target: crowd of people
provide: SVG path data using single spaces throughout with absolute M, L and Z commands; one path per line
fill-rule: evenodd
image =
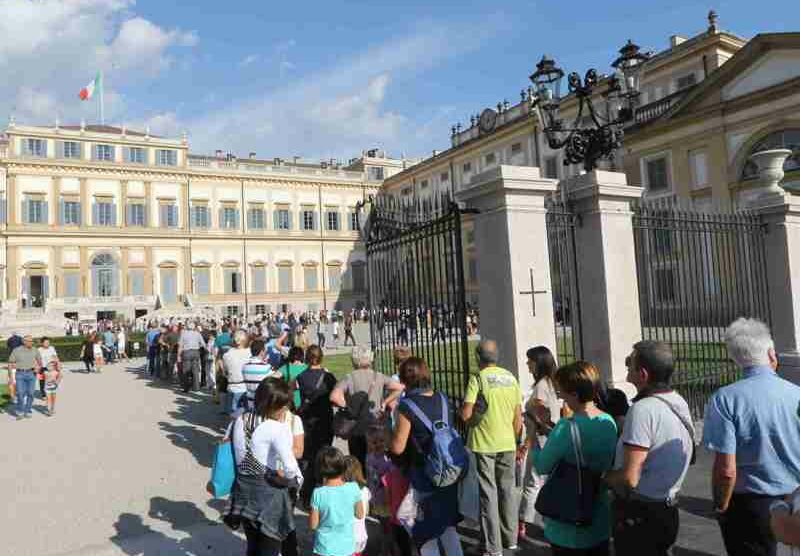
M 11 399 L 16 400 L 15 414 L 17 420 L 32 418 L 33 405 L 37 392 L 37 381 L 39 398 L 46 404 L 45 414 L 52 417 L 55 413 L 56 398 L 59 385 L 63 376 L 63 368 L 56 350 L 50 343 L 50 339 L 46 337 L 41 338 L 38 346 L 34 347 L 34 341 L 32 335 L 20 336 L 14 332 L 7 340 L 7 346 L 10 352 L 8 360 L 8 385 Z

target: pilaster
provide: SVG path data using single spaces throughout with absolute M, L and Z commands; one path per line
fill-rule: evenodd
M 17 194 L 17 184 L 16 175 L 12 174 L 8 174 L 6 178 L 7 220 L 8 225 L 16 226 L 17 222 L 17 212 L 19 201 Z
M 7 288 L 8 299 L 16 299 L 18 296 L 18 282 L 19 270 L 17 262 L 17 246 L 13 245 L 7 245 L 6 266 Z
M 146 206 L 145 207 L 145 225 L 148 229 L 152 227 L 154 222 L 153 213 L 155 212 L 153 208 L 152 186 L 152 182 L 148 181 L 144 181 L 144 193 Z
M 86 297 L 90 296 L 89 289 L 90 286 L 89 281 L 89 270 L 88 251 L 88 247 L 84 246 L 79 246 L 81 282 L 81 296 Z M 82 183 L 81 191 L 83 196 L 84 187 Z
M 92 208 L 90 202 L 88 182 L 86 178 L 79 178 L 81 210 L 81 223 L 80 227 L 85 230 L 91 223 Z M 85 274 L 83 280 L 85 283 Z M 84 272 L 82 268 L 82 274 Z
M 128 274 L 129 268 L 129 247 L 120 247 L 120 267 L 121 271 L 120 290 L 120 295 L 130 295 L 129 286 L 129 278 Z
M 149 246 L 145 246 L 145 265 L 144 290 L 146 295 L 153 295 L 154 286 L 153 288 L 153 256 L 152 247 L 148 245 Z
M 120 180 L 120 197 L 117 210 L 118 212 L 117 225 L 121 228 L 126 226 L 127 196 L 128 198 L 128 180 Z
M 53 278 L 53 283 L 51 293 L 51 297 L 55 298 L 59 298 L 63 297 L 63 279 L 62 256 L 62 246 L 50 246 L 50 274 Z

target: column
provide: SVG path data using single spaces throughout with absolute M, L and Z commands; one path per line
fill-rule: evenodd
M 129 280 L 128 276 L 129 260 L 129 247 L 120 247 L 120 267 L 121 271 L 120 290 L 120 295 L 123 296 L 129 295 Z
M 81 228 L 85 228 L 93 223 L 91 221 L 92 210 L 89 193 L 88 183 L 86 178 L 79 178 L 81 212 Z M 83 281 L 85 282 L 85 277 Z M 83 275 L 83 268 L 82 273 Z
M 120 180 L 120 197 L 117 210 L 118 212 L 117 225 L 121 228 L 125 226 L 126 224 L 127 198 L 128 194 L 128 180 Z
M 145 265 L 144 288 L 145 295 L 151 296 L 154 295 L 153 290 L 154 290 L 153 283 L 153 254 L 151 246 L 145 246 Z
M 50 274 L 53 278 L 52 288 L 50 295 L 51 298 L 59 298 L 63 297 L 63 279 L 62 256 L 62 247 L 58 246 L 54 246 L 50 248 Z
M 61 181 L 61 177 L 51 177 L 51 184 L 50 207 L 48 219 L 49 219 L 48 224 L 58 226 L 61 220 L 61 216 L 60 212 L 61 208 L 60 201 Z
M 539 168 L 508 166 L 499 166 L 475 176 L 468 187 L 456 194 L 458 201 L 479 210 L 474 219 L 481 306 L 481 327 L 484 338 L 497 340 L 501 365 L 516 374 L 524 391 L 528 390 L 533 383 L 526 366 L 525 350 L 536 345 L 545 345 L 555 353 L 556 345 L 549 259 L 547 241 L 545 200 L 558 188 L 555 180 L 541 178 Z
M 759 152 L 751 158 L 759 167 L 760 187 L 763 193 L 751 201 L 749 208 L 759 213 L 767 227 L 764 256 L 767 273 L 770 312 L 772 320 L 771 328 L 779 361 L 779 372 L 788 380 L 800 384 L 800 197 L 784 191 L 779 184 L 783 177 L 783 162 L 792 153 L 788 149 Z
M 154 218 L 152 213 L 154 212 L 153 208 L 152 189 L 152 182 L 148 181 L 144 181 L 144 193 L 146 206 L 145 207 L 145 227 L 149 228 L 153 226 Z
M 6 269 L 7 289 L 7 300 L 16 299 L 18 294 L 18 274 L 19 270 L 17 264 L 17 246 L 13 245 L 7 245 Z M 7 237 L 5 241 L 9 241 Z M 17 300 L 17 306 L 19 303 Z
M 190 250 L 188 246 L 184 246 L 182 249 L 183 260 L 182 264 L 183 272 L 183 293 L 184 295 L 193 293 L 192 282 L 192 271 Z
M 188 182 L 180 183 L 180 194 L 178 195 L 177 204 L 179 212 L 180 229 L 186 232 L 189 228 L 189 186 Z
M 7 214 L 7 224 L 14 227 L 17 223 L 17 210 L 19 201 L 17 197 L 16 184 L 16 175 L 8 174 L 6 180 L 6 192 Z
M 86 297 L 90 297 L 89 270 L 88 251 L 88 247 L 84 246 L 79 246 L 81 281 L 81 296 Z M 85 189 L 82 183 L 82 189 L 81 187 L 82 195 Z
M 634 343 L 641 341 L 641 328 L 633 229 L 630 202 L 642 196 L 642 188 L 627 185 L 625 173 L 595 171 L 563 180 L 559 186 L 565 188 L 574 210 L 580 217 L 580 224 L 575 229 L 578 291 L 581 305 L 583 358 L 599 368 L 607 384 L 633 393 L 633 388 L 626 380 L 627 370 L 624 362 Z

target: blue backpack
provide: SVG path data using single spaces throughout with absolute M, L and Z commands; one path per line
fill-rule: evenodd
M 406 405 L 432 434 L 432 441 L 430 449 L 425 457 L 424 473 L 435 487 L 446 487 L 458 482 L 467 470 L 469 465 L 469 456 L 462 439 L 459 434 L 449 423 L 447 401 L 443 394 L 438 393 L 442 403 L 442 419 L 432 423 L 414 402 L 408 398 L 402 398 L 401 403 Z

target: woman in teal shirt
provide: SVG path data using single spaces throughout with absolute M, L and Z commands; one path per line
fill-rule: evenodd
M 533 453 L 535 470 L 540 474 L 546 475 L 551 472 L 562 459 L 576 464 L 570 430 L 571 419 L 578 425 L 584 462 L 594 471 L 600 474 L 612 467 L 617 437 L 614 419 L 596 407 L 593 400 L 600 378 L 598 370 L 590 363 L 579 361 L 558 369 L 555 379 L 560 395 L 574 414 L 572 418 L 560 420 L 552 430 L 544 447 L 539 451 Z M 602 486 L 595 502 L 591 526 L 578 526 L 544 517 L 544 530 L 546 539 L 551 543 L 554 556 L 566 555 L 607 556 L 609 552 L 609 542 L 611 527 L 610 504 L 607 489 Z
M 281 369 L 283 379 L 289 384 L 293 394 L 293 402 L 295 411 L 301 406 L 301 397 L 296 380 L 299 375 L 309 367 L 304 361 L 305 356 L 302 348 L 296 347 L 292 347 L 289 351 L 287 359 L 289 360 Z

